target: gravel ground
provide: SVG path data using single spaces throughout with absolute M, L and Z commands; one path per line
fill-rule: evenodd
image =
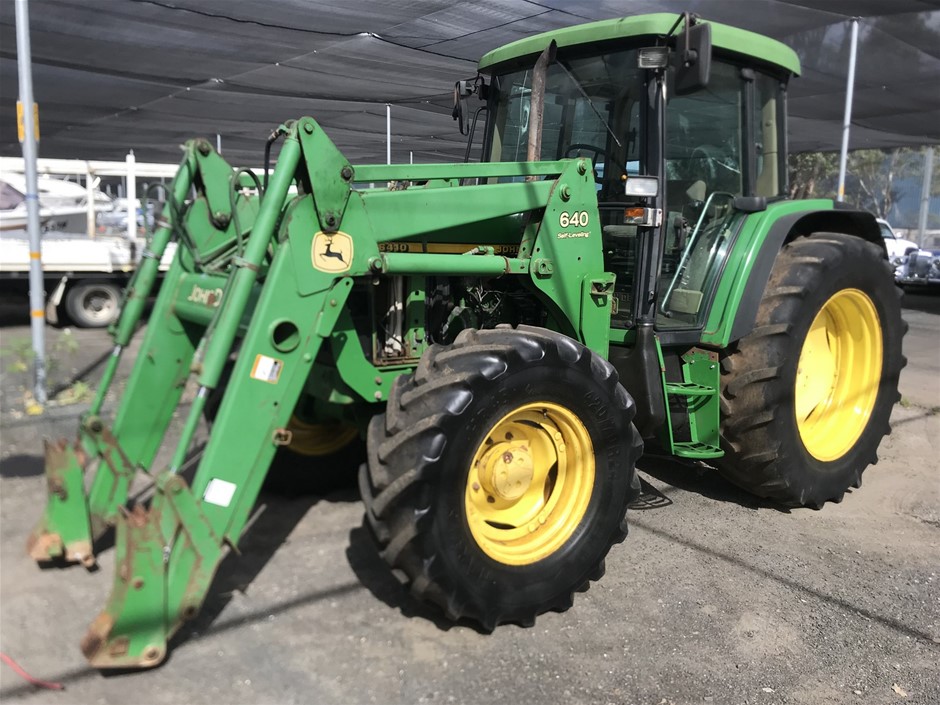
M 10 703 L 484 703 L 521 702 L 674 704 L 685 703 L 939 703 L 940 692 L 940 297 L 908 296 L 905 314 L 911 328 L 904 345 L 910 362 L 901 379 L 903 399 L 893 414 L 894 433 L 880 447 L 881 461 L 866 472 L 864 487 L 822 510 L 781 511 L 731 487 L 711 471 L 648 456 L 641 463 L 646 502 L 632 512 L 630 537 L 609 554 L 607 575 L 578 598 L 570 612 L 543 615 L 532 629 L 504 626 L 487 636 L 466 625 L 450 625 L 411 599 L 384 568 L 362 527 L 362 508 L 352 490 L 318 498 L 262 495 L 260 517 L 241 545 L 243 556 L 225 560 L 202 615 L 184 636 L 174 640 L 169 660 L 159 669 L 131 674 L 103 675 L 86 666 L 76 644 L 109 593 L 114 550 L 104 550 L 97 574 L 77 568 L 40 570 L 26 556 L 22 545 L 44 502 L 40 437 L 74 434 L 81 404 L 54 408 L 38 419 L 22 415 L 21 376 L 3 372 L 0 434 L 0 648 L 34 675 L 65 683 L 64 692 L 38 691 L 0 665 L 0 699 Z M 93 381 L 110 343 L 102 332 L 75 331 L 80 349 L 60 366 L 56 381 L 64 386 L 74 376 Z M 0 347 L 30 335 L 16 313 L 0 318 Z M 1 368 L 6 371 L 15 356 L 5 354 Z

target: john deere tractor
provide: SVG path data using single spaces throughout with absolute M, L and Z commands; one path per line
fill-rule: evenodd
M 467 143 L 479 162 L 425 165 L 351 165 L 310 116 L 281 124 L 268 141 L 282 141 L 274 168 L 263 178 L 229 165 L 203 138 L 187 142 L 178 174 L 113 331 L 114 354 L 76 440 L 47 444 L 48 509 L 29 541 L 32 557 L 95 564 L 95 540 L 115 526 L 117 568 L 111 597 L 81 644 L 87 659 L 100 669 L 152 666 L 165 659 L 168 638 L 199 611 L 224 553 L 238 545 L 273 459 L 293 456 L 296 482 L 333 475 L 361 451 L 360 486 L 368 524 L 386 562 L 403 576 L 416 596 L 491 630 L 504 621 L 530 625 L 540 612 L 569 608 L 574 593 L 602 575 L 607 551 L 626 536 L 625 511 L 639 489 L 635 465 L 645 446 L 712 466 L 739 487 L 784 505 L 818 507 L 857 486 L 886 432 L 902 364 L 900 303 L 874 217 L 827 200 L 787 200 L 786 82 L 800 71 L 796 54 L 775 40 L 693 17 L 655 14 L 567 28 L 518 41 L 484 55 L 476 78 L 457 83 L 457 116 L 483 127 Z M 158 263 L 171 240 L 178 243 L 113 421 L 102 416 L 103 401 L 153 287 Z M 166 467 L 153 467 L 182 399 L 192 400 Z M 153 499 L 129 507 L 128 490 L 138 471 L 152 476 Z M 193 444 L 206 418 L 211 428 L 204 448 Z

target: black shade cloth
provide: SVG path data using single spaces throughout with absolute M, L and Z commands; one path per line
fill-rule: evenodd
M 392 162 L 462 161 L 465 144 L 450 116 L 454 80 L 474 76 L 476 61 L 488 50 L 534 33 L 585 22 L 641 13 L 690 10 L 704 17 L 775 37 L 798 51 L 804 74 L 790 84 L 790 151 L 839 149 L 852 16 L 861 17 L 851 149 L 940 143 L 940 0 L 465 0 L 326 0 L 30 0 L 34 95 L 41 108 L 40 157 L 119 159 L 131 148 L 142 161 L 177 161 L 179 144 L 191 136 L 221 137 L 223 153 L 232 163 L 260 165 L 264 139 L 279 121 L 312 114 L 353 163 L 385 162 L 385 103 L 392 105 Z M 0 154 L 19 156 L 15 124 L 17 82 L 14 2 L 0 3 Z

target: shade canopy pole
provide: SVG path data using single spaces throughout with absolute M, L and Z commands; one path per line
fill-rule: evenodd
M 127 215 L 127 239 L 131 246 L 132 250 L 136 255 L 137 233 L 137 206 L 136 183 L 136 160 L 133 150 L 130 150 L 126 156 L 125 160 L 126 166 L 126 193 Z
M 932 179 L 934 158 L 934 147 L 928 147 L 925 153 L 921 198 L 918 223 L 918 245 L 922 248 L 926 248 L 926 232 L 929 206 L 931 198 L 930 195 Z
M 85 165 L 86 210 L 86 233 L 89 238 L 94 238 L 96 234 L 96 208 L 95 189 L 96 185 L 95 178 L 90 163 L 86 160 Z
M 29 280 L 29 295 L 34 371 L 34 396 L 37 403 L 41 405 L 47 402 L 45 347 L 45 304 L 44 283 L 41 256 L 41 237 L 39 211 L 37 166 L 37 122 L 33 97 L 28 0 L 15 0 L 15 14 L 20 112 L 22 130 L 20 134 L 26 181 L 27 226 L 30 255 Z
M 840 156 L 838 191 L 837 198 L 840 202 L 844 200 L 846 168 L 854 89 L 859 17 L 851 19 L 851 38 L 846 97 L 844 115 L 842 141 Z

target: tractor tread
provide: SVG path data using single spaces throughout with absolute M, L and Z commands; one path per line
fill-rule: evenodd
M 460 428 L 462 417 L 474 395 L 512 368 L 523 369 L 547 357 L 580 369 L 608 389 L 610 412 L 621 411 L 633 436 L 621 458 L 630 471 L 628 495 L 638 494 L 639 480 L 632 468 L 644 445 L 629 420 L 634 412 L 633 402 L 621 386 L 613 366 L 572 339 L 552 331 L 525 326 L 462 331 L 451 346 L 433 345 L 426 351 L 412 375 L 402 375 L 391 388 L 386 413 L 372 418 L 367 438 L 368 462 L 360 468 L 359 486 L 365 505 L 366 523 L 378 543 L 381 557 L 390 567 L 403 573 L 413 596 L 438 605 L 450 620 L 469 618 L 489 632 L 504 621 L 531 626 L 540 612 L 565 610 L 572 604 L 574 589 L 562 591 L 541 603 L 509 609 L 491 605 L 489 601 L 471 598 L 438 563 L 442 560 L 429 551 L 425 526 L 431 526 L 429 493 L 440 469 L 436 466 L 448 442 L 444 428 Z M 631 495 L 610 526 L 606 548 L 622 541 L 626 535 L 625 514 Z M 575 587 L 582 588 L 604 575 L 603 555 L 598 564 L 582 575 Z
M 906 361 L 900 353 L 900 339 L 907 326 L 901 321 L 898 297 L 887 294 L 894 287 L 889 265 L 881 248 L 856 236 L 840 233 L 817 233 L 789 241 L 779 253 L 759 308 L 753 331 L 723 351 L 721 362 L 721 442 L 726 456 L 716 462 L 719 470 L 728 480 L 753 493 L 786 506 L 820 507 L 828 501 L 841 501 L 847 488 L 860 486 L 863 469 L 877 460 L 875 449 L 888 428 L 888 417 L 896 396 L 897 376 Z M 881 309 L 880 316 L 885 333 L 884 372 L 872 419 L 857 444 L 833 465 L 839 468 L 828 475 L 813 468 L 820 464 L 803 449 L 793 420 L 779 409 L 792 409 L 792 377 L 796 370 L 793 335 L 803 336 L 815 314 L 809 307 L 823 304 L 817 289 L 848 270 L 848 284 L 828 284 L 832 286 L 861 287 Z M 795 347 L 797 359 L 801 347 Z

